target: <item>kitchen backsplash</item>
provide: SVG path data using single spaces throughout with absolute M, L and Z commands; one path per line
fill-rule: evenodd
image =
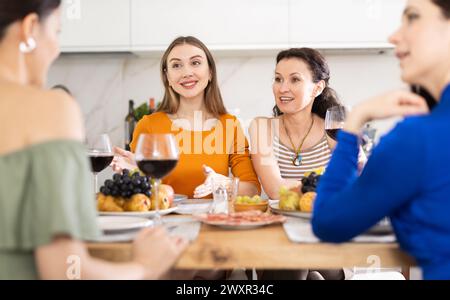
M 152 97 L 159 101 L 164 93 L 159 73 L 159 59 L 139 57 L 132 54 L 76 54 L 61 56 L 52 67 L 49 76 L 48 85 L 63 84 L 69 88 L 81 106 L 85 119 L 87 135 L 103 132 L 109 133 L 113 143 L 123 147 L 124 134 L 123 123 L 127 112 L 129 99 L 135 100 L 136 106 Z M 237 115 L 247 126 L 252 118 L 262 115 L 270 116 L 274 101 L 271 87 L 275 63 L 275 56 L 256 56 L 240 57 L 216 56 L 219 83 L 226 106 L 231 113 Z M 367 54 L 340 54 L 326 55 L 331 71 L 331 85 L 338 93 L 345 105 L 351 105 L 384 91 L 402 87 L 397 60 L 392 54 Z M 392 125 L 392 121 L 375 124 L 383 132 Z

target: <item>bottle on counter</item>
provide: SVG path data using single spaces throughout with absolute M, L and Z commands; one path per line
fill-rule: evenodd
M 148 113 L 149 115 L 155 112 L 156 111 L 155 104 L 155 100 L 153 97 L 149 99 L 149 111 Z
M 132 140 L 133 134 L 137 120 L 135 116 L 134 106 L 134 102 L 133 100 L 129 100 L 129 104 L 128 113 L 125 119 L 125 128 L 124 126 L 125 132 L 125 149 L 130 152 L 130 144 Z

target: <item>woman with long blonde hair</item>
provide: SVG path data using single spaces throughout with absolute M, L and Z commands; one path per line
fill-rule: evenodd
M 210 194 L 212 178 L 216 177 L 228 177 L 230 167 L 233 175 L 240 178 L 239 195 L 255 195 L 260 193 L 260 186 L 249 156 L 248 143 L 240 125 L 235 116 L 228 114 L 225 108 L 218 85 L 215 62 L 209 50 L 201 41 L 194 37 L 189 36 L 176 38 L 169 46 L 162 57 L 160 71 L 165 91 L 163 99 L 156 113 L 146 116 L 138 122 L 134 132 L 130 150 L 135 151 L 139 135 L 143 133 L 171 133 L 176 136 L 181 154 L 177 166 L 163 181 L 173 187 L 176 193 L 185 194 L 189 197 L 201 198 Z M 123 168 L 135 168 L 133 153 L 116 148 L 117 155 L 112 164 L 115 171 L 119 171 Z

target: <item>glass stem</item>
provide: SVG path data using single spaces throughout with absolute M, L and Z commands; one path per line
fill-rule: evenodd
M 96 194 L 98 189 L 98 173 L 96 172 L 92 173 L 94 174 L 94 194 Z
M 154 219 L 155 225 L 162 225 L 162 221 L 159 210 L 160 199 L 159 198 L 159 185 L 161 184 L 161 180 L 159 179 L 155 179 L 154 184 L 154 189 L 155 197 L 154 195 L 155 203 L 155 217 Z

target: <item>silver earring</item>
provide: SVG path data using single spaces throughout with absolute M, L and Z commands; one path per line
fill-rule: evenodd
M 32 38 L 31 37 L 25 42 L 21 42 L 19 46 L 19 50 L 23 53 L 29 53 L 36 49 L 36 41 Z

